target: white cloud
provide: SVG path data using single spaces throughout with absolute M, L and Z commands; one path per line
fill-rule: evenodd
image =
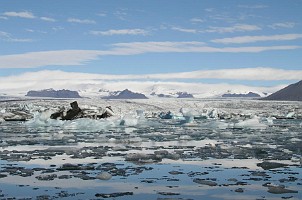
M 143 29 L 118 29 L 120 30 L 116 30 L 100 31 L 90 31 L 90 34 L 95 35 L 102 35 L 106 36 L 119 35 L 148 35 L 149 33 L 149 32 Z
M 267 5 L 263 5 L 259 4 L 260 5 L 238 5 L 239 8 L 256 9 L 261 9 L 269 7 Z
M 173 27 L 170 29 L 182 32 L 191 33 L 196 33 L 199 32 L 195 29 L 188 29 L 177 27 Z
M 189 52 L 202 53 L 243 53 L 241 52 L 248 53 L 254 53 L 266 51 L 277 50 L 287 50 L 300 48 L 300 46 L 263 46 L 241 47 L 229 47 L 219 48 L 207 46 L 202 42 L 192 41 L 190 42 L 144 42 L 122 43 L 117 43 L 113 45 L 114 47 L 113 49 L 106 51 L 108 55 L 130 55 L 148 53 L 162 53 L 166 52 L 183 53 Z
M 46 17 L 40 17 L 41 20 L 51 22 L 55 22 L 56 20 L 52 18 Z
M 257 67 L 255 68 L 246 68 L 226 69 L 206 70 L 202 70 L 186 72 L 172 73 L 150 74 L 145 74 L 135 75 L 131 74 L 121 75 L 95 74 L 87 73 L 69 72 L 65 72 L 58 70 L 45 70 L 37 72 L 31 72 L 25 73 L 27 78 L 22 78 L 22 80 L 42 81 L 53 80 L 70 80 L 74 79 L 79 80 L 106 80 L 110 81 L 131 80 L 172 80 L 193 79 L 197 80 L 208 79 L 233 80 L 268 81 L 293 80 L 300 80 L 302 76 L 302 70 L 294 70 L 280 69 L 265 67 Z
M 219 79 L 242 80 L 300 80 L 302 76 L 302 70 L 289 70 L 270 68 L 259 67 L 257 68 L 248 68 L 230 69 L 208 70 L 204 70 L 189 72 L 178 73 L 170 74 L 166 74 L 148 75 L 148 77 L 159 79 Z
M 239 32 L 254 31 L 261 30 L 261 28 L 259 26 L 246 24 L 236 24 L 236 25 L 228 27 L 211 27 L 203 32 L 207 32 L 211 33 L 213 32 L 222 33 L 228 33 Z
M 128 10 L 126 9 L 119 9 L 112 14 L 120 20 L 125 21 L 127 16 L 128 15 L 126 11 Z
M 13 36 L 11 34 L 6 32 L 0 31 L 0 40 L 2 40 L 8 42 L 31 42 L 34 40 L 30 39 L 24 39 L 11 37 Z
M 102 17 L 106 17 L 108 15 L 104 12 L 101 12 L 97 14 L 98 16 Z
M 0 16 L 0 19 L 5 20 L 9 19 L 8 18 L 3 16 Z
M 267 26 L 273 29 L 284 28 L 294 28 L 296 24 L 297 23 L 291 22 L 285 22 L 281 23 L 275 23 L 271 25 Z
M 193 23 L 202 23 L 206 21 L 200 18 L 193 18 L 189 20 Z
M 273 92 L 277 90 L 276 87 L 269 88 L 245 86 L 243 85 L 219 84 L 188 83 L 182 82 L 171 82 L 170 79 L 201 79 L 205 78 L 218 79 L 247 80 L 292 80 L 299 79 L 302 74 L 302 70 L 282 70 L 270 68 L 249 68 L 245 69 L 240 69 L 203 70 L 199 71 L 178 73 L 156 74 L 134 75 L 117 75 L 95 74 L 71 72 L 65 72 L 57 70 L 54 71 L 46 70 L 35 72 L 29 72 L 19 75 L 14 76 L 0 77 L 0 91 L 10 94 L 25 93 L 30 90 L 37 89 L 55 88 L 56 89 L 73 89 L 77 90 L 86 89 L 93 90 L 96 92 L 101 88 L 112 90 L 121 90 L 126 88 L 150 94 L 155 87 L 161 91 L 184 91 L 201 94 L 204 96 L 211 96 L 215 95 L 214 90 L 216 93 L 222 93 L 228 90 L 239 91 L 254 91 Z M 163 81 L 158 81 L 159 78 Z M 155 81 L 151 79 L 158 79 Z
M 93 20 L 85 19 L 69 18 L 66 20 L 71 23 L 75 23 L 86 24 L 95 24 L 97 23 Z
M 25 18 L 32 19 L 36 17 L 34 16 L 33 13 L 26 11 L 22 12 L 5 12 L 2 14 L 8 17 L 16 17 Z
M 63 50 L 53 51 L 31 52 L 22 54 L 8 55 L 4 55 L 0 56 L 0 68 L 33 68 L 45 66 L 61 66 L 82 65 L 92 60 L 97 60 L 101 56 L 106 56 L 135 55 L 147 53 L 218 53 L 256 53 L 264 51 L 281 50 L 289 50 L 301 48 L 300 46 L 263 46 L 241 47 L 229 47 L 219 48 L 206 46 L 203 42 L 192 41 L 190 42 L 169 42 L 144 42 L 122 43 L 113 44 L 111 49 L 107 50 Z M 5 32 L 1 34 L 5 34 Z
M 259 36 L 246 36 L 227 38 L 217 39 L 211 40 L 211 42 L 218 43 L 228 44 L 235 43 L 239 44 L 242 43 L 248 43 L 264 41 L 280 41 L 289 40 L 293 40 L 297 39 L 302 38 L 302 34 L 284 34 L 282 35 L 277 35 Z
M 23 54 L 7 55 L 0 56 L 0 68 L 34 68 L 43 66 L 62 65 L 60 66 L 80 65 L 84 64 L 84 62 L 97 59 L 97 58 L 100 53 L 99 51 L 87 50 L 63 50 L 59 51 L 52 51 L 36 52 L 32 52 Z

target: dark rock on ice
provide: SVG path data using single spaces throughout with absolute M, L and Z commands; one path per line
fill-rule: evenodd
M 244 189 L 243 188 L 239 188 L 235 190 L 235 192 L 242 193 L 244 192 Z
M 60 168 L 56 169 L 60 171 L 73 170 L 81 170 L 81 167 L 78 165 L 71 164 L 69 163 L 65 163 L 67 164 L 63 164 Z
M 4 178 L 8 176 L 5 174 L 0 174 L 0 178 Z
M 142 164 L 146 163 L 150 163 L 161 162 L 162 160 L 162 156 L 153 154 L 134 153 L 129 153 L 131 154 L 127 154 L 125 158 L 126 161 L 130 161 L 136 163 Z
M 46 175 L 40 175 L 35 178 L 41 181 L 48 181 L 53 180 L 58 177 L 57 176 L 56 174 L 50 174 Z
M 99 193 L 95 194 L 96 197 L 109 198 L 120 197 L 122 196 L 133 195 L 133 192 L 121 192 L 117 193 L 112 193 L 108 194 L 104 193 Z
M 273 186 L 269 185 L 268 188 L 268 192 L 274 194 L 278 194 L 293 193 L 298 193 L 298 191 L 294 190 L 286 189 L 283 185 L 277 186 Z
M 53 119 L 68 120 L 72 120 L 82 118 L 99 119 L 106 118 L 110 117 L 114 115 L 114 113 L 111 107 L 112 106 L 108 106 L 104 109 L 95 110 L 85 109 L 81 109 L 78 105 L 77 101 L 73 101 L 75 102 L 70 103 L 71 109 L 69 109 L 65 114 L 65 108 L 60 108 L 60 110 L 52 114 L 51 114 L 50 118 Z
M 169 174 L 174 175 L 185 174 L 183 172 L 177 171 L 170 171 Z
M 64 120 L 73 120 L 71 119 L 81 118 L 82 114 L 82 110 L 78 107 L 78 103 L 75 101 L 71 103 L 70 104 L 72 108 L 71 109 L 67 111 L 66 115 L 61 118 Z
M 273 169 L 278 168 L 289 166 L 286 164 L 273 162 L 269 162 L 265 161 L 261 163 L 256 164 L 258 165 L 256 166 L 263 168 L 265 170 Z
M 199 179 L 201 178 L 197 178 L 193 179 L 193 182 L 203 185 L 213 186 L 217 186 L 217 183 L 209 180 Z
M 60 98 L 81 98 L 81 97 L 77 91 L 65 90 L 66 89 L 60 90 L 55 90 L 51 88 L 52 89 L 48 89 L 37 91 L 32 90 L 27 92 L 28 93 L 24 96 L 35 97 L 43 97 Z
M 96 176 L 96 179 L 105 180 L 109 180 L 113 177 L 112 176 L 110 173 L 106 172 L 102 172 Z
M 180 195 L 180 193 L 164 192 L 158 192 L 158 194 L 162 195 L 167 196 Z

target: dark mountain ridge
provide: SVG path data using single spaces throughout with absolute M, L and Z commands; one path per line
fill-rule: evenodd
M 144 94 L 138 93 L 133 92 L 127 89 L 124 89 L 126 90 L 111 93 L 111 95 L 104 97 L 102 98 L 107 99 L 148 99 Z
M 293 84 L 289 85 L 286 87 L 272 94 L 267 97 L 263 98 L 263 100 L 268 100 L 285 101 L 302 101 L 302 80 L 298 82 Z
M 222 95 L 222 97 L 228 97 L 226 98 L 231 97 L 235 97 L 242 98 L 240 97 L 254 98 L 261 97 L 259 94 L 251 92 L 250 92 L 246 94 L 243 94 L 239 93 L 241 94 L 234 93 L 230 94 L 232 93 L 227 93 Z
M 60 98 L 81 98 L 81 97 L 77 91 L 65 90 L 66 89 L 60 90 L 55 90 L 51 88 L 52 89 L 47 89 L 36 91 L 32 90 L 27 92 L 28 93 L 24 96 L 35 97 L 43 97 Z

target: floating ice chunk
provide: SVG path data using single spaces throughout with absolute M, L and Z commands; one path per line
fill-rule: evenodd
M 146 117 L 144 115 L 144 110 L 136 110 L 136 113 L 138 117 L 142 118 Z
M 188 140 L 192 139 L 190 136 L 186 135 L 182 135 L 178 138 L 181 140 Z
M 181 107 L 180 112 L 183 116 L 199 116 L 200 115 L 197 111 L 187 108 L 182 108 Z
M 124 116 L 120 123 L 120 125 L 129 126 L 136 126 L 138 123 L 138 118 L 134 116 L 127 115 L 125 116 Z
M 229 138 L 233 137 L 233 133 L 230 131 L 223 131 L 225 132 L 221 132 L 220 135 L 225 138 Z
M 301 139 L 297 138 L 292 138 L 288 141 L 293 142 L 298 142 L 302 141 Z
M 235 124 L 235 128 L 243 128 L 260 129 L 265 129 L 267 126 L 264 124 L 260 123 L 260 118 L 256 116 L 251 119 L 246 119 L 248 120 L 241 121 Z
M 49 110 L 45 110 L 47 111 L 39 112 L 38 111 L 34 112 L 34 117 L 30 120 L 27 122 L 25 123 L 32 125 L 41 126 L 45 125 L 54 124 L 54 123 L 56 124 L 57 123 L 53 121 L 55 120 L 50 119 L 50 115 L 51 115 L 53 111 Z
M 213 121 L 215 122 L 211 122 L 207 125 L 210 127 L 214 128 L 214 129 L 216 128 L 221 129 L 234 128 L 234 124 L 232 123 L 227 123 L 223 121 Z
M 219 117 L 218 110 L 217 109 L 213 109 L 209 111 L 207 111 L 207 114 L 210 119 L 211 118 L 218 119 Z
M 269 117 L 267 118 L 266 118 L 268 125 L 273 125 L 273 123 L 274 125 L 273 120 L 277 118 L 273 117 Z
M 192 123 L 194 122 L 194 117 L 192 116 L 186 116 L 185 115 L 184 120 L 181 120 L 181 124 Z
M 294 117 L 295 113 L 296 112 L 291 112 L 287 114 L 286 117 L 286 118 L 290 118 Z
M 111 127 L 116 126 L 116 123 L 121 121 L 114 119 L 116 120 L 109 118 L 111 119 L 103 119 L 97 120 L 85 118 L 82 118 L 71 121 L 64 121 L 64 128 L 69 129 L 83 130 L 92 131 L 105 130 Z M 61 120 L 56 120 L 59 121 Z
M 166 113 L 163 112 L 159 114 L 159 117 L 162 119 L 172 119 L 181 120 L 185 120 L 184 116 L 180 113 L 174 114 L 176 113 L 172 113 L 171 111 L 169 111 Z

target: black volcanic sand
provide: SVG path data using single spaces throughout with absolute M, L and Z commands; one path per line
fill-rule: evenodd
M 264 129 L 241 128 L 221 129 L 210 127 L 211 120 L 200 119 L 192 126 L 185 125 L 173 120 L 156 119 L 147 119 L 148 123 L 132 127 L 114 127 L 100 131 L 78 130 L 74 128 L 64 129 L 60 126 L 29 125 L 25 122 L 0 122 L 0 199 L 162 199 L 268 199 L 302 199 L 302 171 L 301 162 L 302 143 L 301 120 L 274 120 L 274 124 Z

